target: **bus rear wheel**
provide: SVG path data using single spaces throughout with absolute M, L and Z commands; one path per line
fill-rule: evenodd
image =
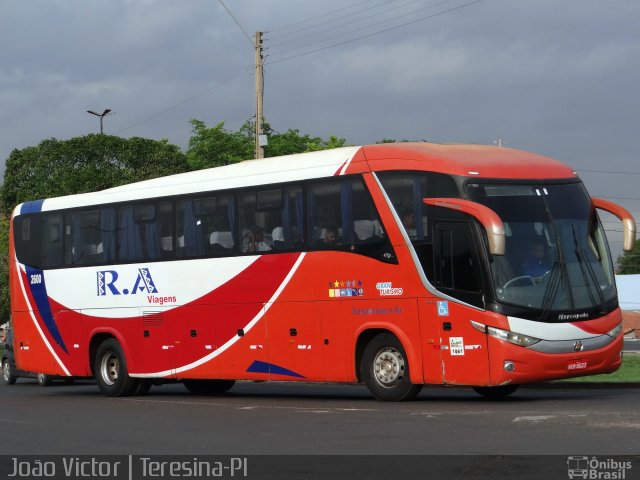
M 374 337 L 366 346 L 362 356 L 360 368 L 361 377 L 372 395 L 378 400 L 387 401 L 406 401 L 414 399 L 421 390 L 422 385 L 415 385 L 410 382 L 408 360 L 402 344 L 395 336 L 389 333 L 383 333 Z
M 201 395 L 218 395 L 226 392 L 234 386 L 235 382 L 234 380 L 184 380 L 183 382 L 188 391 L 194 394 Z
M 6 385 L 11 385 L 15 384 L 17 378 L 14 374 L 12 370 L 11 365 L 8 359 L 5 359 L 2 365 L 3 379 L 3 380 Z
M 99 389 L 106 395 L 112 397 L 127 396 L 133 394 L 138 386 L 138 381 L 128 375 L 126 361 L 121 345 L 114 339 L 107 339 L 101 343 L 96 353 L 94 360 L 94 373 Z

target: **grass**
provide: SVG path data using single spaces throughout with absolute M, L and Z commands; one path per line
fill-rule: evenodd
M 581 382 L 616 382 L 620 383 L 633 382 L 640 382 L 640 354 L 628 354 L 623 357 L 623 361 L 620 369 L 613 373 L 581 377 L 569 379 L 564 381 Z

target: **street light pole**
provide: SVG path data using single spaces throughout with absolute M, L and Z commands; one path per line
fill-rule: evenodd
M 105 109 L 103 113 L 101 114 L 95 112 L 91 110 L 87 110 L 87 113 L 89 113 L 98 117 L 99 117 L 100 121 L 100 134 L 103 134 L 103 118 L 106 116 L 114 114 L 115 112 L 111 113 L 111 109 Z

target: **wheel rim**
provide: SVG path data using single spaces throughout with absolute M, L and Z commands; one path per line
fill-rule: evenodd
M 113 385 L 117 381 L 119 376 L 120 364 L 119 360 L 117 356 L 110 352 L 104 355 L 101 362 L 100 369 L 100 373 L 103 380 L 105 384 L 109 385 Z
M 11 374 L 10 369 L 8 362 L 4 362 L 3 367 L 3 376 L 4 380 L 8 382 Z
M 401 383 L 405 373 L 405 361 L 401 353 L 397 349 L 390 347 L 386 347 L 378 352 L 375 357 L 373 367 L 374 377 L 379 384 L 386 388 L 391 388 L 395 387 Z
M 38 373 L 37 377 L 38 383 L 43 384 L 45 383 L 46 379 L 45 375 L 41 373 Z

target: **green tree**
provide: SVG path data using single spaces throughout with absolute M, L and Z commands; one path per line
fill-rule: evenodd
M 129 139 L 105 135 L 92 134 L 67 140 L 48 139 L 41 142 L 38 146 L 13 150 L 6 162 L 6 168 L 3 185 L 0 190 L 0 196 L 5 214 L 9 215 L 14 206 L 25 201 L 100 190 L 132 182 L 187 171 L 188 167 L 185 156 L 178 147 L 170 144 L 166 140 L 158 141 L 134 137 Z
M 241 129 L 235 132 L 224 129 L 224 122 L 220 122 L 216 126 L 208 128 L 203 121 L 191 119 L 192 132 L 186 157 L 190 168 L 195 170 L 230 164 L 245 160 L 253 157 L 253 140 L 249 133 Z
M 125 139 L 113 136 L 92 134 L 67 140 L 48 139 L 43 141 L 37 146 L 13 150 L 7 160 L 3 184 L 0 190 L 0 323 L 9 317 L 8 270 L 8 220 L 15 206 L 20 203 L 38 199 L 100 190 L 132 182 L 185 171 L 189 169 L 184 153 L 176 146 L 169 144 L 166 140 L 158 141 L 140 138 Z
M 618 257 L 617 262 L 617 273 L 622 274 L 640 274 L 640 240 L 637 240 L 634 245 L 634 248 L 628 252 L 624 252 L 624 254 Z
M 192 128 L 192 133 L 187 154 L 188 163 L 192 169 L 198 169 L 224 165 L 254 158 L 254 124 L 249 122 L 242 125 L 238 131 L 231 131 L 224 128 L 224 121 L 208 129 L 202 120 L 191 120 Z M 265 157 L 272 157 L 342 147 L 347 143 L 345 139 L 334 136 L 324 139 L 300 133 L 298 129 L 289 129 L 283 133 L 273 130 L 269 124 L 265 122 L 263 129 L 268 138 L 268 145 L 264 147 Z
M 265 157 L 271 157 L 323 150 L 342 147 L 346 145 L 346 140 L 332 135 L 327 140 L 320 137 L 312 137 L 307 134 L 302 135 L 298 129 L 290 129 L 282 133 L 272 130 L 270 126 L 266 123 L 265 130 L 268 137 L 268 145 L 264 147 Z

